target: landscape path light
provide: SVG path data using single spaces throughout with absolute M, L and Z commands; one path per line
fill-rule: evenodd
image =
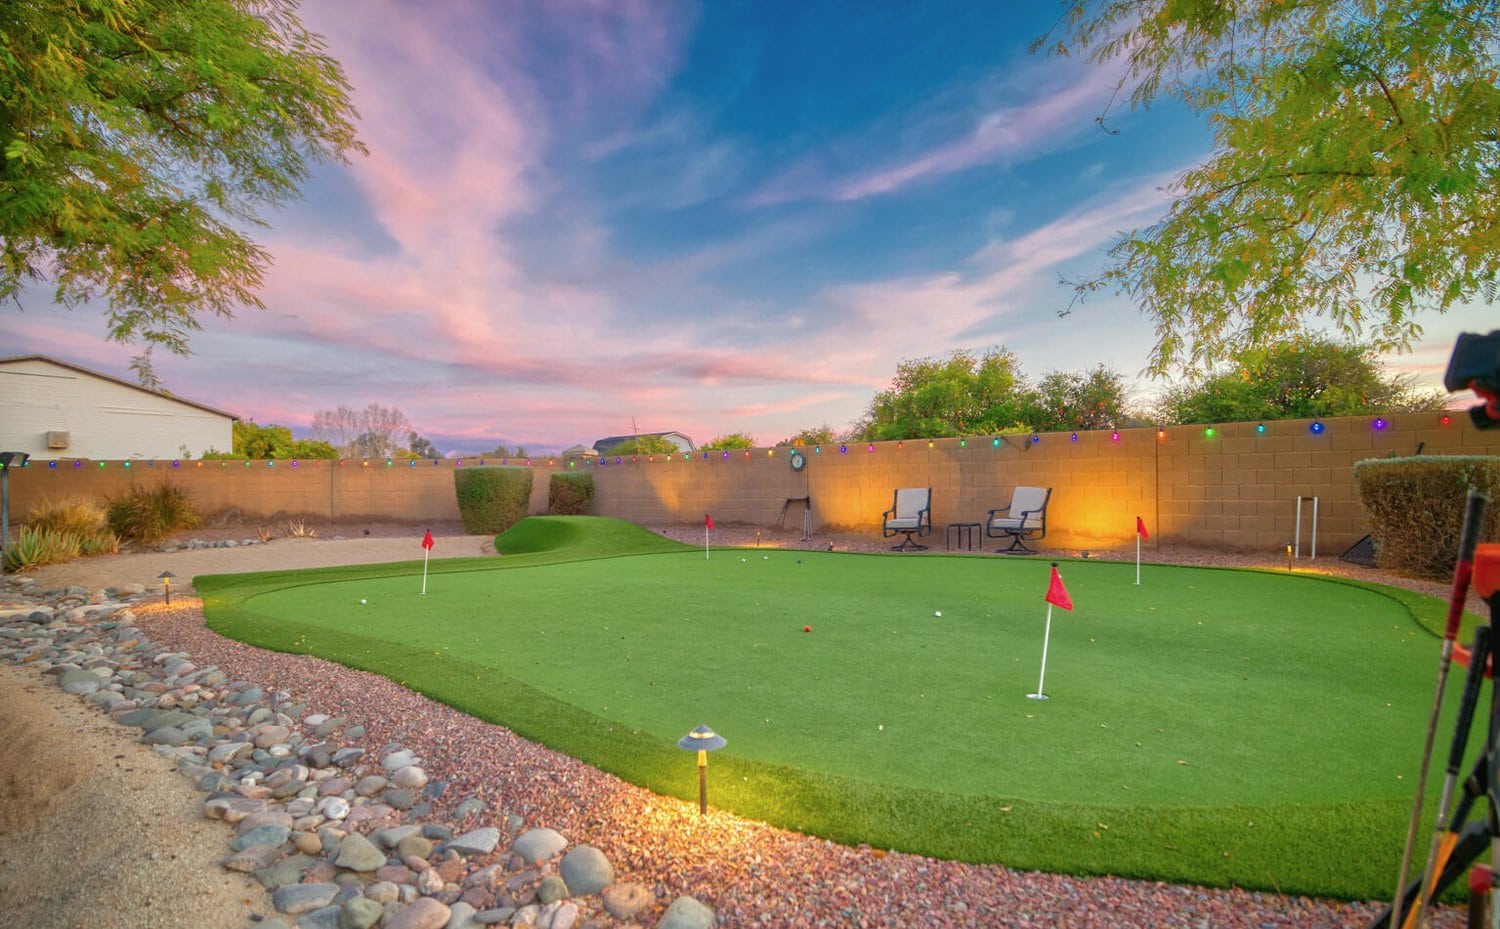
M 701 724 L 685 736 L 678 740 L 679 747 L 688 750 L 696 750 L 699 770 L 700 802 L 700 815 L 705 815 L 707 810 L 707 793 L 706 782 L 707 752 L 721 749 L 727 744 L 726 740 L 707 726 Z
M 170 605 L 170 581 L 175 575 L 169 571 L 163 571 L 158 577 L 163 583 L 165 602 L 166 605 Z

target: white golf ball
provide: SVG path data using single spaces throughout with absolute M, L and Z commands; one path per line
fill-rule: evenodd
M 360 601 L 359 601 L 361 605 L 365 605 L 367 604 L 367 600 L 363 598 L 362 597 Z
M 943 612 L 939 611 L 935 611 L 935 614 L 934 612 L 935 617 L 941 617 Z

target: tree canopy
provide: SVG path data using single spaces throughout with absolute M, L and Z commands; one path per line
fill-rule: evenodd
M 337 449 L 342 456 L 353 458 L 381 458 L 395 456 L 398 451 L 407 448 L 406 444 L 415 433 L 404 414 L 398 408 L 372 403 L 362 410 L 355 410 L 343 405 L 332 411 L 321 410 L 314 413 L 311 426 L 314 437 L 327 442 Z
M 1206 116 L 1213 129 L 1214 147 L 1206 162 L 1180 176 L 1172 208 L 1160 222 L 1122 237 L 1102 272 L 1077 283 L 1080 297 L 1105 288 L 1127 294 L 1155 324 L 1157 341 L 1148 367 L 1159 375 L 1177 367 L 1202 370 L 1247 348 L 1264 347 L 1317 326 L 1383 350 L 1403 348 L 1421 331 L 1417 316 L 1495 297 L 1500 253 L 1500 19 L 1493 0 L 1308 0 L 1291 4 L 1277 0 L 1065 0 L 1060 39 L 1042 38 L 1056 53 L 1086 52 L 1099 63 L 1122 58 L 1133 105 L 1174 97 Z
M 669 440 L 659 435 L 652 435 L 648 434 L 627 439 L 606 450 L 603 454 L 611 455 L 658 454 L 673 454 L 680 450 L 678 446 Z
M 327 442 L 315 440 L 295 440 L 289 427 L 272 424 L 261 426 L 250 420 L 237 420 L 232 425 L 232 450 L 228 453 L 210 450 L 203 455 L 205 459 L 224 458 L 261 460 L 265 459 L 286 460 L 334 459 L 338 457 L 337 451 Z
M 314 162 L 342 161 L 359 150 L 346 76 L 317 35 L 306 30 L 295 14 L 296 0 L 8 0 L 0 6 L 0 299 L 16 302 L 27 283 L 51 281 L 54 301 L 67 307 L 103 303 L 111 338 L 184 352 L 202 314 L 229 316 L 240 306 L 261 306 L 256 293 L 270 256 L 236 227 L 260 223 L 258 209 L 293 199 Z
M 754 448 L 756 444 L 752 436 L 739 432 L 717 436 L 712 440 L 698 447 L 702 450 L 738 450 Z
M 1415 387 L 1411 377 L 1385 375 L 1372 348 L 1308 338 L 1261 349 L 1246 349 L 1216 371 L 1168 390 L 1157 404 L 1161 422 L 1173 424 L 1214 423 L 1435 411 L 1443 408 L 1444 396 L 1434 389 L 1424 390 Z

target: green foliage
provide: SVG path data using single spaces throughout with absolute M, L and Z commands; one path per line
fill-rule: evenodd
M 457 503 L 466 533 L 473 534 L 494 534 L 504 532 L 527 515 L 534 476 L 531 468 L 487 467 L 456 468 L 454 474 Z
M 549 480 L 549 498 L 548 513 L 552 515 L 586 515 L 591 508 L 596 488 L 593 474 L 586 472 L 558 472 L 552 474 Z
M 204 459 L 302 460 L 317 459 L 337 459 L 338 453 L 328 442 L 317 440 L 296 440 L 288 427 L 273 425 L 259 426 L 252 420 L 240 420 L 232 424 L 233 448 L 231 452 L 220 452 L 212 448 L 203 454 Z
M 663 437 L 658 435 L 642 435 L 624 441 L 606 450 L 603 454 L 608 455 L 633 455 L 672 454 L 680 450 L 677 445 Z
M 1081 373 L 1051 372 L 1035 388 L 1024 378 L 1014 353 L 998 348 L 979 358 L 959 349 L 942 360 L 927 359 L 902 361 L 890 388 L 875 395 L 866 417 L 856 432 L 863 441 L 927 438 L 964 435 L 995 435 L 1018 432 L 1095 429 L 1124 424 L 1128 419 L 1123 376 L 1101 365 Z M 823 444 L 819 442 L 788 442 L 792 444 Z
M 423 459 L 438 459 L 443 457 L 431 442 L 413 430 L 408 433 L 408 443 L 407 448 L 398 450 L 402 457 L 411 457 Z
M 1100 365 L 1082 373 L 1052 372 L 1044 376 L 1036 388 L 1026 391 L 1023 417 L 1025 425 L 1033 431 L 1068 431 L 1104 429 L 1125 424 L 1131 418 L 1127 411 L 1123 375 Z
M 835 431 L 826 423 L 821 426 L 805 429 L 777 443 L 780 446 L 798 446 L 802 447 L 829 444 L 835 442 Z
M 151 488 L 133 488 L 127 493 L 108 502 L 107 517 L 110 528 L 121 540 L 146 544 L 152 544 L 179 530 L 195 528 L 202 522 L 185 488 L 165 481 Z
M 518 446 L 513 450 L 501 443 L 491 450 L 478 453 L 476 457 L 484 459 L 525 459 L 529 457 L 527 450 L 522 446 Z
M 1228 366 L 1167 390 L 1157 405 L 1159 421 L 1174 424 L 1212 423 L 1436 411 L 1443 408 L 1444 398 L 1437 391 L 1416 389 L 1410 377 L 1385 377 L 1372 348 L 1302 337 L 1266 348 L 1241 351 Z
M 1467 492 L 1471 485 L 1495 500 L 1500 493 L 1500 458 L 1484 456 L 1422 456 L 1405 458 L 1364 460 L 1355 464 L 1355 478 L 1358 494 L 1367 514 L 1377 553 L 1377 562 L 1382 569 L 1438 579 L 1451 579 L 1462 526 Z M 1500 541 L 1500 507 L 1490 506 L 1486 510 L 1479 542 Z
M 3 564 L 5 572 L 14 572 L 41 565 L 67 562 L 78 558 L 82 552 L 79 536 L 73 532 L 55 529 L 47 526 L 25 526 L 20 529 L 16 539 L 5 545 Z
M 738 450 L 755 448 L 756 444 L 753 438 L 742 433 L 732 433 L 719 436 L 710 441 L 699 446 L 699 450 Z
M 259 223 L 258 209 L 292 200 L 315 162 L 345 161 L 347 152 L 364 150 L 355 136 L 348 84 L 341 69 L 295 15 L 295 0 L 134 0 L 10 0 L 0 5 L 0 150 L 0 300 L 11 303 L 30 281 L 50 279 L 57 304 L 106 306 L 110 337 L 120 342 L 141 341 L 183 353 L 202 313 L 231 316 L 237 307 L 262 305 L 255 294 L 270 256 L 237 228 Z
M 1077 285 L 1080 297 L 1103 288 L 1127 293 L 1155 323 L 1157 339 L 1149 366 L 1159 375 L 1178 365 L 1203 370 L 1250 347 L 1270 345 L 1317 323 L 1378 350 L 1407 346 L 1420 331 L 1416 316 L 1495 297 L 1500 261 L 1500 163 L 1496 157 L 1496 126 L 1500 124 L 1500 19 L 1488 0 L 1385 0 L 1379 3 L 1253 1 L 1234 4 L 1164 0 L 1066 0 L 1059 52 L 1088 51 L 1095 61 L 1124 58 L 1134 105 L 1144 106 L 1159 97 L 1178 98 L 1209 119 L 1216 141 L 1206 162 L 1179 177 L 1176 200 L 1158 224 L 1128 234 L 1115 246 L 1105 270 Z
M 862 440 L 871 441 L 1001 433 L 1020 430 L 1024 403 L 1024 385 L 1016 355 L 1000 347 L 980 357 L 958 349 L 945 358 L 901 361 L 890 388 L 875 395 L 860 431 Z
M 45 500 L 28 514 L 26 524 L 14 545 L 7 547 L 5 570 L 14 571 L 37 565 L 69 561 L 80 556 L 112 554 L 118 551 L 120 541 L 108 527 L 105 510 L 94 502 L 83 498 L 69 498 L 58 501 Z

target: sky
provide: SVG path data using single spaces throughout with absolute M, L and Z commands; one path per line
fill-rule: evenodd
M 315 412 L 375 403 L 400 409 L 419 433 L 448 455 L 520 446 L 536 454 L 634 432 L 682 431 L 699 443 L 739 432 L 766 446 L 825 423 L 839 433 L 860 418 L 905 360 L 1009 348 L 1029 378 L 1104 365 L 1121 373 L 1141 403 L 1163 386 L 1141 374 L 1155 340 L 1152 322 L 1122 298 L 1102 295 L 1069 310 L 1072 292 L 1060 282 L 1098 272 L 1116 236 L 1161 217 L 1172 179 L 1210 151 L 1207 125 L 1170 103 L 1137 112 L 1112 102 L 1114 73 L 1086 61 L 1027 52 L 1056 16 L 1054 3 L 656 2 L 649 0 L 446 0 L 304 0 L 300 14 L 347 70 L 369 155 L 316 169 L 299 202 L 262 214 L 269 226 L 252 234 L 274 257 L 257 308 L 206 320 L 187 357 L 154 354 L 160 384 L 175 395 L 307 437 Z M 141 349 L 108 341 L 102 311 L 56 309 L 40 288 L 0 313 L 0 355 L 44 354 L 133 382 L 129 362 Z M 1424 340 L 1386 367 L 1437 386 L 1457 333 L 1495 328 L 1495 308 L 1476 306 L 1424 319 Z

